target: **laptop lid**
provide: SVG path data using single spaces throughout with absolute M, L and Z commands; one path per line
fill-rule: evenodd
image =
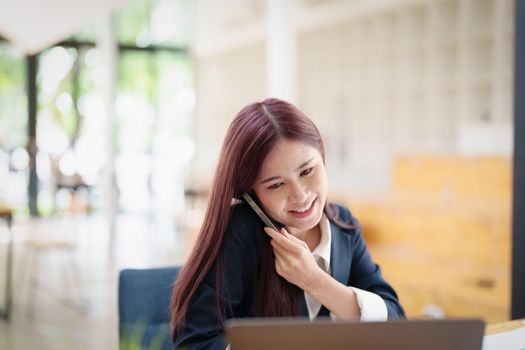
M 367 322 L 349 321 L 333 322 L 328 319 L 312 322 L 302 319 L 275 319 L 245 319 L 227 320 L 226 325 L 226 336 L 231 345 L 231 350 L 248 350 L 280 349 L 295 350 L 328 349 L 336 350 L 349 349 L 374 350 L 378 349 L 429 350 L 481 350 L 484 325 L 483 321 L 476 319 L 413 320 L 399 320 L 383 322 Z

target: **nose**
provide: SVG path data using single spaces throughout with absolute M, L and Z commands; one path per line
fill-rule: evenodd
M 306 186 L 300 182 L 292 182 L 290 185 L 289 201 L 290 203 L 294 203 L 301 204 L 305 202 L 308 197 Z

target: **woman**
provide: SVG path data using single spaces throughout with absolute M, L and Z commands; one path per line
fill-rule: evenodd
M 383 320 L 404 317 L 404 312 L 393 289 L 383 280 L 379 267 L 373 263 L 365 245 L 358 222 L 346 208 L 326 203 L 328 183 L 324 163 L 324 149 L 321 137 L 313 122 L 294 106 L 279 99 L 268 99 L 262 102 L 250 104 L 240 111 L 231 124 L 225 138 L 211 191 L 203 225 L 193 250 L 174 286 L 171 311 L 175 347 L 222 349 L 226 347 L 223 330 L 223 321 L 229 318 L 307 316 L 311 319 L 321 316 L 329 316 L 335 319 Z M 232 200 L 238 202 L 246 192 L 258 200 L 264 212 L 283 227 L 279 232 L 265 227 L 262 221 L 248 205 L 242 201 L 232 205 Z

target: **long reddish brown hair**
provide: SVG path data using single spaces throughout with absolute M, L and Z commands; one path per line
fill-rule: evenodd
M 182 329 L 190 301 L 215 262 L 217 262 L 216 275 L 216 306 L 219 313 L 221 309 L 219 296 L 221 292 L 221 262 L 219 258 L 219 252 L 230 217 L 232 199 L 240 199 L 242 194 L 250 191 L 266 156 L 281 138 L 303 142 L 316 148 L 320 153 L 324 162 L 324 146 L 318 130 L 311 120 L 292 104 L 275 98 L 249 104 L 239 112 L 232 122 L 225 137 L 211 189 L 203 224 L 194 247 L 174 286 L 171 305 L 171 319 L 172 333 L 175 338 Z M 284 316 L 295 316 L 300 314 L 300 289 L 279 276 L 275 271 L 273 251 L 268 238 L 262 249 L 260 269 L 258 273 L 255 315 L 261 317 Z M 326 205 L 325 212 L 329 218 L 338 221 L 332 206 Z

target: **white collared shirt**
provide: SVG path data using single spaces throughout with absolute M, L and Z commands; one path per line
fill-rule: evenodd
M 380 321 L 387 320 L 388 315 L 386 305 L 383 299 L 377 294 L 357 288 L 349 286 L 355 293 L 361 313 L 360 319 L 363 321 Z M 320 222 L 321 239 L 319 243 L 312 253 L 318 265 L 327 273 L 331 275 L 330 257 L 331 259 L 331 240 L 332 234 L 329 220 L 324 213 Z M 318 314 L 321 308 L 321 303 L 311 295 L 305 291 L 305 298 L 310 320 L 313 320 Z M 331 311 L 329 316 L 334 320 L 339 319 Z

